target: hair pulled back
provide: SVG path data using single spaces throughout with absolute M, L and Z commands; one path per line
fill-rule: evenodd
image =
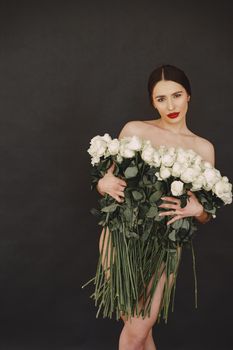
M 187 93 L 187 94 L 191 96 L 191 88 L 189 80 L 184 71 L 175 66 L 167 64 L 163 64 L 152 71 L 149 77 L 148 82 L 148 90 L 150 102 L 153 107 L 153 100 L 152 93 L 155 86 L 159 81 L 164 80 L 169 80 L 178 83 L 184 87 Z

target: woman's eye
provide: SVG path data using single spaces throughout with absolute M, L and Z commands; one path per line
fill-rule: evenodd
M 176 98 L 181 96 L 181 94 L 177 94 L 173 96 L 177 97 Z
M 164 99 L 165 98 L 161 98 L 157 99 L 158 102 L 162 102 Z

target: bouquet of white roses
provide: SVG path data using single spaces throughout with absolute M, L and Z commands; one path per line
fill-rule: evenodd
M 92 209 L 92 213 L 99 217 L 99 224 L 104 227 L 104 239 L 95 277 L 89 281 L 83 287 L 93 281 L 95 285 L 95 291 L 91 296 L 99 306 L 97 314 L 103 309 L 103 316 L 112 317 L 112 313 L 116 311 L 116 319 L 120 318 L 122 312 L 127 318 L 135 314 L 144 317 L 150 314 L 152 298 L 159 279 L 164 270 L 166 273 L 167 279 L 160 308 L 158 322 L 163 311 L 163 317 L 167 323 L 169 305 L 172 291 L 174 300 L 177 273 L 181 256 L 177 249 L 184 246 L 191 247 L 192 251 L 195 282 L 195 297 L 197 292 L 196 285 L 195 260 L 192 240 L 197 229 L 197 223 L 193 217 L 186 217 L 167 225 L 167 218 L 158 215 L 158 207 L 163 196 L 175 196 L 180 199 L 181 207 L 186 206 L 189 196 L 187 191 L 193 191 L 205 210 L 216 218 L 216 210 L 223 205 L 232 203 L 232 185 L 226 176 L 222 176 L 220 172 L 191 149 L 186 150 L 180 147 L 167 147 L 163 144 L 157 148 L 153 147 L 150 141 L 141 139 L 137 136 L 127 137 L 120 139 L 113 139 L 106 133 L 104 136 L 96 136 L 91 140 L 88 152 L 91 156 L 92 172 L 92 189 L 98 183 L 99 179 L 105 175 L 111 164 L 115 164 L 114 175 L 123 178 L 127 183 L 124 203 L 119 203 L 107 194 L 100 200 L 100 209 Z M 148 285 L 153 275 L 155 275 L 149 295 L 147 291 Z M 172 272 L 174 277 L 174 284 L 169 284 L 168 279 Z M 143 306 L 139 310 L 138 301 L 143 299 Z M 106 234 L 108 227 L 110 234 Z M 104 246 L 109 248 L 104 250 Z

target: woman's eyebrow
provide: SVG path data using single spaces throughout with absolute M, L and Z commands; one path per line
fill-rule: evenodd
M 167 95 L 157 95 L 159 96 L 155 96 L 155 98 L 167 97 L 165 96 Z M 183 92 L 184 91 L 177 91 L 173 93 L 172 94 L 172 95 Z

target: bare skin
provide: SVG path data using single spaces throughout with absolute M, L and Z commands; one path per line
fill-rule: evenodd
M 215 156 L 214 147 L 211 142 L 193 133 L 186 125 L 186 115 L 190 98 L 183 86 L 173 81 L 168 81 L 162 80 L 155 85 L 152 95 L 154 106 L 160 114 L 160 118 L 156 120 L 136 121 L 129 121 L 123 128 L 120 133 L 119 138 L 136 135 L 144 139 L 150 140 L 154 148 L 163 145 L 177 147 L 181 147 L 185 149 L 192 149 L 201 156 L 205 160 L 209 162 L 214 166 L 215 160 Z M 124 324 L 119 341 L 119 350 L 156 350 L 152 335 L 152 327 L 156 322 L 166 277 L 164 272 L 160 279 L 156 290 L 153 297 L 151 317 L 145 319 L 133 317 L 132 322 L 128 321 L 122 316 Z M 185 208 L 181 208 L 179 200 L 174 197 L 163 197 L 164 200 L 171 202 L 161 204 L 160 207 L 169 209 L 160 214 L 162 215 L 175 215 L 169 220 L 168 224 L 187 216 L 194 216 L 199 222 L 204 223 L 208 222 L 210 218 L 196 198 L 195 194 L 189 191 L 190 199 Z M 111 166 L 107 173 L 99 182 L 97 188 L 100 194 L 108 193 L 119 202 L 124 201 L 124 190 L 127 184 L 124 180 L 118 178 L 113 175 L 114 166 Z M 167 113 L 179 112 L 179 116 L 174 119 L 170 119 L 167 115 Z M 100 238 L 100 249 L 102 245 L 103 231 Z M 173 276 L 169 276 L 169 283 L 172 283 Z

